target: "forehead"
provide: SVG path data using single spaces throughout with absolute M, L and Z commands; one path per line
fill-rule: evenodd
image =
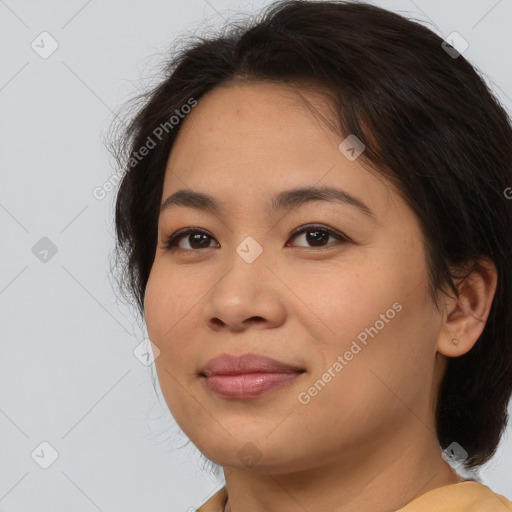
M 171 156 L 173 160 L 184 157 L 191 162 L 206 159 L 206 153 L 214 152 L 219 156 L 224 156 L 231 151 L 236 151 L 238 157 L 242 158 L 246 154 L 260 153 L 260 159 L 270 156 L 276 157 L 279 149 L 285 152 L 292 150 L 299 151 L 306 140 L 311 149 L 320 143 L 327 144 L 326 136 L 330 135 L 331 143 L 335 144 L 340 135 L 329 133 L 328 128 L 310 110 L 316 108 L 322 116 L 328 104 L 325 98 L 317 92 L 302 90 L 287 85 L 261 82 L 217 87 L 202 97 L 182 125 Z M 181 155 L 181 146 L 185 146 L 186 155 Z M 196 150 L 192 153 L 188 152 L 192 146 Z
M 285 189 L 323 185 L 340 187 L 361 198 L 372 208 L 384 209 L 389 199 L 389 183 L 363 167 L 357 160 L 351 161 L 338 149 L 343 138 L 336 129 L 337 122 L 331 104 L 324 94 L 309 89 L 300 89 L 284 84 L 258 82 L 218 87 L 202 97 L 183 123 L 168 160 L 164 185 L 164 197 L 179 189 L 190 188 L 223 198 L 231 194 L 250 202 L 255 197 L 267 198 Z

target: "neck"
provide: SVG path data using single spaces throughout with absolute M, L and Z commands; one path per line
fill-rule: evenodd
M 300 471 L 273 473 L 270 468 L 258 472 L 243 470 L 239 468 L 223 468 L 229 497 L 225 512 L 276 512 L 284 510 L 306 510 L 313 512 L 332 510 L 339 512 L 358 512 L 362 510 L 371 510 L 375 512 L 386 512 L 398 510 L 419 496 L 436 488 L 461 482 L 463 478 L 454 471 L 443 458 L 435 436 L 429 436 L 430 441 L 422 446 L 416 446 L 420 436 L 415 435 L 404 444 L 403 437 L 383 445 L 379 452 L 368 453 L 361 450 L 347 450 L 325 465 Z

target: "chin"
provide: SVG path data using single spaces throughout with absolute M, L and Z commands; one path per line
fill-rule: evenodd
M 249 437 L 234 435 L 221 440 L 215 439 L 207 446 L 195 446 L 210 460 L 220 466 L 260 472 L 268 472 L 273 474 L 288 473 L 302 469 L 306 469 L 302 455 L 298 453 L 295 445 L 289 446 L 289 450 L 282 450 L 286 440 L 279 441 L 275 438 L 273 443 L 267 436 L 273 427 L 261 433 L 260 437 L 253 435 Z

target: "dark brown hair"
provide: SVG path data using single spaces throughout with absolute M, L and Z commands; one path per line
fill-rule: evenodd
M 436 424 L 438 440 L 443 450 L 455 441 L 469 454 L 464 463 L 467 469 L 482 465 L 494 454 L 507 420 L 507 406 L 512 390 L 512 235 L 512 205 L 504 192 L 512 186 L 512 130 L 508 115 L 472 65 L 444 44 L 443 39 L 422 24 L 370 4 L 328 1 L 288 1 L 272 3 L 258 18 L 235 27 L 226 26 L 219 35 L 193 40 L 167 63 L 161 82 L 143 97 L 143 104 L 113 147 L 118 161 L 126 170 L 118 191 L 115 210 L 116 254 L 121 288 L 134 297 L 139 311 L 144 316 L 144 292 L 156 251 L 158 218 L 167 159 L 187 111 L 186 107 L 214 88 L 239 81 L 265 80 L 298 85 L 313 84 L 331 93 L 341 125 L 340 140 L 353 133 L 367 146 L 360 159 L 392 182 L 422 223 L 432 296 L 448 287 L 458 296 L 454 283 L 456 268 L 465 266 L 469 275 L 473 261 L 485 256 L 495 263 L 498 275 L 497 289 L 485 329 L 473 348 L 463 356 L 449 359 L 438 397 Z M 149 139 L 155 144 L 141 157 L 139 149 L 150 146 Z

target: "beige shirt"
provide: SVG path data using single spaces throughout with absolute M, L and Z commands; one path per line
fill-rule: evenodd
M 431 490 L 415 499 L 407 505 L 395 512 L 507 512 L 512 511 L 512 502 L 500 495 L 493 492 L 489 487 L 474 481 L 465 481 Z M 201 506 L 197 510 L 197 512 L 223 512 L 224 507 L 227 500 L 227 490 L 224 486 Z

